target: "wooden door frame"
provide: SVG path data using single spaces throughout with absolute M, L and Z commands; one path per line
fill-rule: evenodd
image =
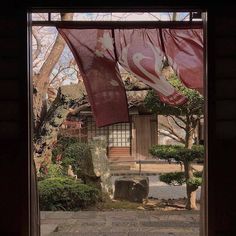
M 186 4 L 181 6 L 181 2 L 177 7 L 175 2 L 171 7 L 167 7 L 171 5 L 171 1 L 163 1 L 161 7 L 146 6 L 138 7 L 133 7 L 132 5 L 128 7 L 124 5 L 119 7 L 119 6 L 114 7 L 112 6 L 107 7 L 82 5 L 80 7 L 76 1 L 68 7 L 66 1 L 58 4 L 53 2 L 47 3 L 38 3 L 34 2 L 27 8 L 28 17 L 32 11 L 33 12 L 93 12 L 124 12 L 128 11 L 137 12 L 145 12 L 166 11 L 170 12 L 175 11 L 196 11 L 200 10 L 203 11 L 207 11 L 206 7 L 202 5 L 197 5 L 193 2 L 186 5 Z M 208 203 L 208 191 L 207 193 L 208 185 L 208 150 L 206 147 L 205 154 L 206 158 L 205 163 L 205 173 L 206 181 L 204 189 L 204 194 L 205 204 L 204 208 L 206 209 L 205 222 L 203 235 L 208 235 L 208 213 L 207 209 Z M 204 94 L 206 99 L 205 104 L 206 111 L 204 124 L 205 126 L 205 148 L 208 144 L 208 137 L 207 133 L 208 127 L 208 92 L 207 94 L 208 87 L 208 83 L 205 78 L 205 83 Z M 31 106 L 32 102 L 32 93 L 31 78 L 32 76 L 31 71 L 28 71 L 28 104 Z M 29 143 L 29 156 L 32 157 L 32 127 L 29 127 L 29 134 L 28 132 L 30 142 Z M 31 115 L 32 113 L 31 107 L 28 107 L 29 115 L 29 119 L 32 119 Z M 207 47 L 205 50 L 205 65 L 207 65 Z M 28 18 L 28 31 L 31 26 L 31 20 L 29 16 Z M 204 35 L 205 45 L 207 45 L 206 33 Z M 31 165 L 32 158 L 29 158 L 29 165 Z M 30 63 L 30 56 L 28 53 L 28 63 Z M 32 179 L 33 178 L 29 177 L 30 183 L 32 183 Z M 207 68 L 205 70 L 205 77 L 206 79 Z M 30 176 L 31 171 L 29 168 L 29 176 Z M 28 196 L 31 196 L 30 191 Z M 205 25 L 205 31 L 206 29 L 206 23 Z M 30 204 L 30 210 L 32 207 Z M 29 34 L 28 39 L 29 41 Z M 27 46 L 30 47 L 30 45 Z

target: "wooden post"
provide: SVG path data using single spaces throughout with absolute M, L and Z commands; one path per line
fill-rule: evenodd
M 141 175 L 141 160 L 139 160 L 139 175 Z

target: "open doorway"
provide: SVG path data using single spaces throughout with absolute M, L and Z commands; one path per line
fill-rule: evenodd
M 137 21 L 136 28 L 156 28 L 160 29 L 165 28 L 202 28 L 202 15 L 191 12 L 174 13 L 128 13 L 97 13 L 79 14 L 77 19 L 73 13 L 64 13 L 63 17 L 60 13 L 45 14 L 33 13 L 33 44 L 33 72 L 35 77 L 34 83 L 34 100 L 36 105 L 35 116 L 36 137 L 35 141 L 36 145 L 36 166 L 39 178 L 42 182 L 50 176 L 54 178 L 59 174 L 66 174 L 78 179 L 78 174 L 76 170 L 78 163 L 72 163 L 70 158 L 63 163 L 63 153 L 71 157 L 75 148 L 75 152 L 87 150 L 88 146 L 78 146 L 77 142 L 83 144 L 99 136 L 105 137 L 107 142 L 103 151 L 113 164 L 119 164 L 114 167 L 113 173 L 120 174 L 129 168 L 129 173 L 140 175 L 146 171 L 153 174 L 163 172 L 164 165 L 174 168 L 166 172 L 181 172 L 183 160 L 167 158 L 160 158 L 161 154 L 155 155 L 156 149 L 149 151 L 156 144 L 172 145 L 181 142 L 181 135 L 179 131 L 174 135 L 175 128 L 184 125 L 180 121 L 183 116 L 179 115 L 180 122 L 176 120 L 171 113 L 169 119 L 158 113 L 154 105 L 158 102 L 149 87 L 120 67 L 119 71 L 123 73 L 123 82 L 130 94 L 128 95 L 129 119 L 122 123 L 106 125 L 98 128 L 92 116 L 92 110 L 86 95 L 86 90 L 83 86 L 83 80 L 75 60 L 70 52 L 69 48 L 64 48 L 66 44 L 62 39 L 58 39 L 56 27 L 64 26 L 70 22 L 69 28 L 73 28 L 77 22 L 80 28 L 93 28 L 91 20 L 99 20 L 93 24 L 98 28 L 103 24 L 99 21 L 104 21 L 105 28 L 122 28 L 126 23 L 129 29 L 136 26 L 133 21 Z M 203 143 L 202 128 L 202 119 L 197 119 L 192 141 L 196 144 Z M 176 69 L 173 62 L 171 67 L 165 72 L 172 79 L 173 86 L 176 82 Z M 182 177 L 172 173 L 161 178 L 168 179 L 169 183 L 175 184 L 176 178 L 180 181 L 184 181 Z M 45 210 L 58 210 L 79 210 L 67 208 L 61 203 Z M 154 182 L 148 188 L 162 188 L 161 184 L 157 184 L 160 178 L 150 177 Z M 102 180 L 93 176 L 96 180 L 81 179 L 85 185 L 91 181 L 96 184 Z M 92 203 L 97 198 L 96 191 L 89 189 Z M 181 209 L 176 201 L 166 201 L 167 208 L 175 205 Z M 195 185 L 199 186 L 199 174 L 196 170 Z M 201 159 L 193 168 L 201 167 L 198 171 L 202 171 Z M 197 233 L 197 225 L 194 221 L 193 231 L 187 233 Z M 126 217 L 120 216 L 124 219 L 130 219 L 133 213 L 127 213 Z M 171 63 L 170 59 L 163 62 L 167 68 Z M 163 227 L 156 222 L 156 226 L 149 226 L 157 229 Z M 80 169 L 86 169 L 88 163 L 84 163 Z M 75 91 L 67 89 L 75 84 Z M 68 229 L 68 224 L 64 229 L 59 227 L 59 231 Z M 60 24 L 61 20 L 60 14 L 65 20 Z M 58 40 L 57 48 L 53 41 Z M 66 99 L 61 104 L 60 98 Z M 164 200 L 172 199 L 169 195 Z M 70 214 L 63 214 L 66 219 Z M 136 206 L 135 210 L 139 208 L 144 206 Z M 42 33 L 40 38 L 37 31 Z M 163 40 L 159 46 L 163 47 Z M 122 224 L 120 221 L 113 224 Z M 51 53 L 55 47 L 55 53 Z M 138 225 L 133 223 L 134 228 Z M 46 72 L 41 71 L 42 67 Z M 149 95 L 149 100 L 145 99 Z M 175 139 L 179 136 L 179 141 Z M 158 209 L 161 205 L 156 205 Z M 43 38 L 44 43 L 40 42 Z M 71 143 L 67 144 L 69 139 Z M 162 200 L 161 204 L 166 202 Z M 161 159 L 152 158 L 157 157 Z

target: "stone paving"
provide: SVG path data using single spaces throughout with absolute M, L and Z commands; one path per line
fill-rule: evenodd
M 199 211 L 189 211 L 185 210 L 173 211 L 152 211 L 138 210 L 134 211 L 121 210 L 117 211 L 89 211 L 67 212 L 41 212 L 41 236 L 51 235 L 52 236 L 125 236 L 171 236 L 195 236 L 199 235 Z

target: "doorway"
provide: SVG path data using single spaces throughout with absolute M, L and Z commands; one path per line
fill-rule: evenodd
M 55 17 L 58 17 L 58 14 L 54 13 L 48 13 L 50 14 L 46 14 L 46 20 L 42 20 L 42 22 L 35 21 L 35 23 L 33 19 L 33 24 L 37 25 L 38 27 L 41 23 L 41 26 L 46 26 L 50 25 L 54 23 L 54 19 L 55 21 L 59 20 Z M 185 15 L 184 14 L 182 19 L 188 19 L 189 16 L 189 21 L 190 20 L 191 20 L 190 18 L 195 15 L 191 13 L 190 14 L 188 13 Z M 48 90 L 48 92 L 47 96 L 49 96 L 53 97 L 53 94 L 55 97 L 55 92 L 53 92 L 53 88 L 52 90 Z M 115 16 L 111 14 L 113 13 L 109 14 L 111 15 L 107 14 L 110 19 L 112 19 L 112 17 L 115 17 Z M 87 27 L 83 25 L 86 25 L 87 23 L 88 22 L 82 23 L 80 22 L 83 27 Z M 148 22 L 148 24 L 156 24 L 156 22 L 150 21 L 152 22 Z M 176 21 L 173 23 L 177 25 L 179 24 L 178 21 Z M 92 17 L 92 13 L 90 14 L 88 14 L 90 18 Z M 146 21 L 144 24 L 143 22 L 139 24 L 141 24 L 146 25 Z M 172 13 L 172 17 L 174 17 L 174 15 L 176 14 Z M 99 15 L 98 14 L 97 19 L 99 19 Z M 49 100 L 49 97 L 48 97 L 45 99 Z M 126 16 L 129 17 L 130 17 L 130 14 Z M 107 23 L 108 25 L 111 23 Z M 189 14 L 189 15 L 190 16 L 186 15 Z M 127 24 L 129 24 L 128 21 Z M 107 17 L 106 15 L 105 18 Z M 45 19 L 44 16 L 43 18 Z M 48 37 L 50 37 L 49 35 Z M 75 71 L 74 73 L 76 73 Z M 171 17 L 171 14 L 170 15 Z M 132 23 L 133 25 L 133 22 Z

